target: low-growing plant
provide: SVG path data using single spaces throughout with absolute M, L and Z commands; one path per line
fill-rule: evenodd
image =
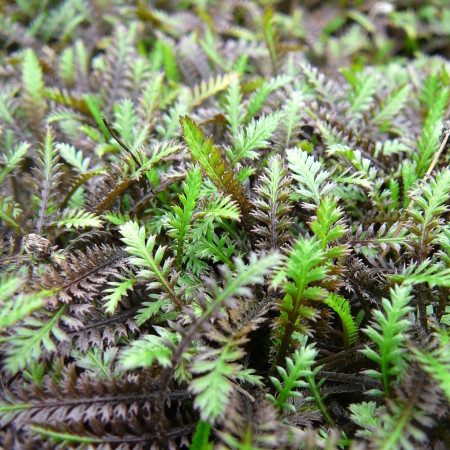
M 0 448 L 192 449 L 410 449 L 447 448 L 450 392 L 450 229 L 448 224 L 450 191 L 449 12 L 446 0 L 419 2 L 174 1 L 19 0 L 0 3 Z

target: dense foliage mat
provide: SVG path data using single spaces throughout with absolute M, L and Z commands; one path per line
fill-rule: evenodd
M 10 0 L 0 2 L 0 401 L 0 447 L 7 449 L 93 448 L 104 449 L 189 448 L 193 450 L 270 448 L 449 449 L 450 350 L 449 105 L 450 77 L 450 9 L 447 0 L 381 2 L 245 1 Z

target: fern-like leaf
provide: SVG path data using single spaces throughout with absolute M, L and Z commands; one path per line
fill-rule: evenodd
M 53 131 L 50 126 L 47 126 L 45 131 L 44 140 L 34 169 L 36 194 L 34 198 L 38 212 L 38 216 L 36 226 L 37 234 L 41 234 L 47 219 L 55 211 L 55 199 L 59 182 L 61 176 L 58 150 L 54 144 L 54 138 Z
M 19 276 L 13 276 L 3 275 L 0 279 L 0 329 L 5 330 L 19 321 L 24 319 L 34 311 L 38 309 L 43 305 L 45 298 L 51 295 L 51 291 L 40 291 L 28 293 L 26 292 L 20 292 L 25 280 Z
M 18 232 L 24 236 L 25 232 L 22 228 L 19 221 L 20 215 L 20 210 L 16 207 L 18 206 L 15 202 L 8 200 L 10 199 L 5 198 L 4 194 L 0 194 L 0 220 L 4 222 L 9 226 L 13 228 Z
M 191 222 L 200 192 L 200 189 L 202 181 L 202 176 L 200 167 L 196 166 L 187 173 L 185 182 L 183 184 L 184 194 L 179 194 L 179 198 L 182 204 L 182 208 L 177 205 L 173 207 L 173 213 L 168 213 L 165 218 L 165 220 L 169 228 L 168 234 L 176 240 L 176 262 L 178 269 L 181 269 L 183 254 L 184 254 L 183 250 L 186 238 L 191 226 Z
M 286 262 L 280 269 L 273 279 L 272 284 L 275 288 L 282 284 L 286 295 L 279 305 L 281 313 L 277 321 L 275 336 L 279 341 L 277 360 L 278 366 L 282 362 L 289 348 L 297 345 L 293 337 L 294 331 L 308 332 L 308 328 L 302 323 L 301 319 L 311 320 L 315 318 L 317 313 L 311 302 L 322 300 L 326 298 L 328 293 L 324 288 L 316 284 L 324 279 L 328 271 L 324 264 L 326 260 L 319 241 L 312 239 L 306 239 L 300 238 L 290 253 Z
M 238 78 L 236 73 L 221 75 L 216 78 L 211 77 L 208 82 L 206 80 L 202 80 L 202 82 L 194 87 L 191 94 L 192 96 L 191 107 L 199 105 L 207 99 L 228 88 L 233 79 Z
M 259 156 L 257 149 L 263 149 L 267 147 L 269 138 L 271 137 L 278 125 L 281 115 L 280 113 L 266 116 L 262 116 L 256 120 L 252 118 L 252 120 L 243 131 L 238 131 L 235 143 L 235 148 L 227 152 L 231 162 L 231 167 L 245 158 L 253 160 Z
M 126 245 L 126 252 L 130 254 L 130 263 L 140 268 L 137 274 L 139 278 L 150 280 L 149 288 L 154 289 L 162 289 L 176 308 L 182 307 L 182 301 L 175 289 L 176 277 L 169 277 L 172 271 L 171 267 L 173 262 L 172 258 L 166 259 L 161 267 L 166 248 L 164 247 L 158 247 L 154 253 L 156 241 L 156 235 L 150 235 L 147 239 L 145 229 L 134 222 L 128 222 L 120 227 L 120 232 L 122 235 L 122 240 Z
M 124 369 L 132 369 L 140 367 L 151 367 L 155 361 L 162 367 L 169 367 L 171 364 L 171 356 L 173 351 L 169 343 L 175 344 L 179 339 L 176 334 L 162 327 L 153 326 L 158 335 L 146 335 L 141 338 L 131 343 L 131 345 L 123 350 L 120 355 L 120 363 Z
M 447 105 L 449 94 L 449 90 L 439 79 L 438 74 L 431 74 L 425 81 L 421 94 L 422 100 L 429 108 L 427 117 L 424 124 L 421 138 L 417 144 L 419 152 L 413 156 L 416 163 L 416 173 L 418 178 L 422 178 L 428 168 L 435 153 L 439 147 L 440 143 L 441 125 Z
M 277 365 L 277 369 L 282 381 L 275 377 L 270 378 L 278 393 L 276 397 L 268 393 L 267 397 L 279 410 L 286 409 L 293 412 L 296 411 L 295 406 L 288 400 L 298 397 L 302 397 L 302 394 L 297 390 L 300 388 L 308 388 L 308 383 L 304 380 L 306 376 L 311 374 L 312 366 L 318 353 L 312 344 L 302 347 L 293 353 L 293 358 L 286 357 L 286 366 L 287 370 Z
M 412 349 L 415 356 L 425 371 L 438 382 L 440 387 L 447 398 L 450 402 L 450 359 L 448 358 L 450 350 L 450 337 L 448 333 L 443 330 L 434 334 L 434 342 L 427 348 L 422 350 L 414 347 Z
M 240 129 L 245 117 L 244 108 L 242 104 L 242 94 L 240 88 L 240 82 L 238 77 L 234 77 L 231 81 L 229 87 L 227 91 L 226 101 L 224 106 L 225 112 L 225 116 L 227 120 L 233 144 L 235 144 L 237 140 L 238 133 Z
M 337 295 L 332 292 L 327 298 L 322 301 L 326 304 L 338 314 L 341 320 L 343 328 L 344 342 L 345 347 L 348 348 L 356 342 L 358 338 L 358 328 L 351 314 L 349 301 L 344 298 Z
M 229 339 L 214 331 L 210 332 L 211 337 L 222 346 L 218 349 L 209 349 L 203 352 L 196 359 L 192 367 L 193 373 L 202 375 L 194 378 L 190 385 L 190 390 L 196 394 L 194 405 L 200 409 L 202 420 L 213 422 L 223 415 L 232 389 L 231 380 L 239 380 L 249 382 L 253 384 L 260 384 L 259 377 L 253 374 L 253 369 L 244 370 L 236 361 L 242 358 L 243 353 L 239 346 L 246 342 L 245 336 L 252 328 L 251 322 L 247 327 L 243 327 Z M 213 299 L 210 304 L 205 305 L 201 316 L 184 336 L 182 343 L 192 336 L 193 331 L 204 324 L 211 316 L 220 314 L 221 306 L 225 305 L 229 307 L 236 305 L 236 298 L 241 296 L 249 298 L 252 294 L 250 286 L 262 283 L 265 275 L 269 274 L 278 261 L 279 256 L 276 252 L 258 257 L 254 254 L 250 254 L 249 263 L 245 264 L 241 259 L 235 258 L 234 262 L 236 269 L 234 273 L 230 272 L 226 266 L 222 266 L 224 281 L 224 288 L 220 289 L 212 279 L 207 282 Z
M 108 294 L 102 298 L 105 302 L 103 306 L 105 310 L 105 312 L 112 315 L 117 308 L 119 303 L 123 297 L 127 295 L 127 291 L 132 289 L 137 280 L 133 277 L 128 278 L 124 276 L 120 275 L 118 279 L 121 281 L 111 281 L 109 284 L 110 288 L 105 289 L 104 292 Z
M 366 335 L 377 345 L 379 353 L 367 346 L 363 351 L 364 355 L 376 363 L 380 366 L 381 372 L 374 370 L 369 370 L 365 372 L 370 376 L 382 380 L 385 394 L 389 396 L 391 392 L 391 379 L 401 374 L 405 367 L 405 351 L 404 346 L 407 336 L 407 332 L 411 325 L 410 321 L 406 317 L 412 309 L 409 305 L 412 298 L 410 294 L 410 288 L 406 286 L 397 286 L 395 290 L 391 290 L 391 301 L 384 298 L 382 303 L 384 312 L 378 311 L 373 311 L 374 319 L 371 325 L 363 330 Z
M 58 227 L 58 228 L 65 227 L 68 229 L 75 228 L 75 229 L 91 227 L 92 228 L 102 228 L 102 221 L 93 213 L 83 210 L 78 210 L 76 208 L 65 210 L 55 221 L 49 224 L 49 226 L 54 225 Z
M 268 96 L 273 92 L 279 89 L 289 83 L 293 79 L 288 75 L 283 74 L 262 83 L 262 84 L 250 97 L 246 106 L 247 113 L 245 119 L 246 123 L 250 122 L 259 112 Z
M 74 146 L 66 143 L 57 143 L 56 146 L 60 154 L 63 159 L 80 173 L 83 174 L 89 172 L 90 158 L 85 158 L 83 154 L 82 150 L 76 150 Z
M 212 138 L 203 139 L 203 131 L 187 115 L 180 120 L 184 137 L 193 156 L 201 165 L 205 172 L 220 192 L 231 197 L 239 206 L 243 215 L 248 216 L 250 209 L 250 204 L 234 174 L 228 167 L 220 149 L 213 146 Z
M 202 353 L 200 357 L 197 357 L 193 365 L 192 370 L 195 374 L 200 375 L 193 380 L 190 385 L 190 390 L 196 395 L 194 406 L 201 410 L 201 420 L 213 422 L 223 415 L 230 394 L 233 388 L 228 378 L 237 378 L 242 368 L 233 362 L 243 356 L 242 352 L 238 348 L 227 345 L 218 349 L 213 349 Z
M 393 92 L 385 101 L 379 112 L 372 118 L 372 123 L 379 126 L 381 130 L 387 129 L 390 125 L 391 120 L 404 106 L 408 100 L 410 91 L 409 85 L 406 85 Z
M 422 262 L 432 250 L 432 246 L 437 239 L 441 226 L 442 221 L 441 216 L 445 214 L 448 210 L 448 200 L 450 193 L 450 169 L 446 169 L 437 174 L 426 183 L 411 192 L 411 197 L 414 202 L 414 207 L 408 208 L 407 213 L 411 219 L 406 225 L 412 236 L 407 240 L 408 244 L 412 249 L 413 256 L 417 261 Z
M 30 143 L 22 142 L 9 151 L 3 153 L 3 163 L 0 167 L 0 186 L 7 176 L 9 174 L 14 171 L 27 153 L 30 147 Z
M 366 74 L 358 79 L 351 71 L 345 70 L 344 74 L 350 82 L 352 87 L 352 91 L 350 97 L 351 108 L 350 109 L 352 119 L 355 118 L 361 117 L 363 112 L 369 110 L 373 103 L 377 85 L 377 79 L 371 74 Z
M 321 200 L 315 216 L 310 224 L 310 227 L 316 237 L 320 240 L 322 250 L 326 252 L 326 256 L 330 259 L 342 257 L 348 252 L 344 245 L 338 246 L 330 246 L 332 242 L 342 238 L 345 233 L 346 229 L 341 219 L 343 214 L 341 209 L 338 207 L 336 199 L 325 195 Z
M 261 238 L 257 244 L 258 247 L 265 250 L 281 248 L 291 241 L 290 228 L 292 221 L 289 216 L 292 206 L 289 197 L 291 192 L 290 187 L 291 180 L 283 163 L 279 156 L 274 156 L 269 159 L 268 166 L 263 175 L 259 177 L 260 184 L 255 190 L 259 197 L 252 202 L 256 208 L 251 214 L 259 222 L 253 229 Z
M 44 349 L 49 355 L 56 350 L 56 346 L 51 337 L 52 335 L 60 342 L 67 339 L 65 333 L 59 328 L 58 323 L 61 316 L 66 306 L 62 306 L 57 312 L 52 314 L 48 313 L 46 315 L 47 320 L 43 321 L 33 317 L 24 318 L 23 326 L 14 327 L 15 335 L 6 340 L 7 344 L 6 355 L 4 359 L 4 366 L 7 371 L 13 374 L 23 369 L 34 361 L 38 361 Z
M 306 208 L 315 209 L 320 203 L 321 198 L 333 189 L 334 184 L 328 181 L 330 173 L 324 169 L 322 164 L 311 156 L 305 151 L 299 148 L 294 149 L 288 149 L 286 152 L 289 164 L 289 168 L 293 173 L 292 177 L 297 183 L 294 190 L 294 198 L 303 200 Z
M 36 55 L 32 49 L 28 49 L 24 54 L 24 58 L 22 66 L 23 97 L 24 106 L 29 120 L 35 134 L 38 135 L 41 131 L 46 108 L 46 103 L 43 96 L 44 90 L 44 86 L 42 70 Z

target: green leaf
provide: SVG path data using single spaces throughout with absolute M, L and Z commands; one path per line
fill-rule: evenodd
M 128 222 L 118 228 L 123 236 L 122 240 L 126 245 L 126 252 L 133 256 L 130 259 L 130 263 L 134 265 L 140 269 L 137 276 L 144 279 L 149 279 L 153 282 L 148 287 L 153 289 L 162 288 L 168 297 L 177 308 L 181 307 L 181 300 L 177 295 L 173 281 L 169 279 L 173 259 L 166 259 L 161 266 L 166 249 L 165 247 L 159 247 L 154 251 L 157 235 L 150 235 L 147 240 L 145 229 L 134 222 Z
M 403 285 L 413 285 L 425 283 L 428 283 L 430 287 L 439 286 L 447 288 L 450 287 L 450 268 L 446 268 L 441 264 L 428 258 L 418 265 L 415 262 L 405 269 L 402 274 L 394 275 L 389 276 L 389 279 L 396 282 L 402 282 Z
M 35 172 L 39 181 L 39 185 L 36 184 L 35 189 L 38 190 L 37 194 L 34 198 L 38 214 L 36 229 L 38 234 L 42 234 L 42 230 L 47 217 L 53 212 L 55 206 L 56 188 L 59 183 L 59 179 L 61 175 L 58 150 L 54 144 L 54 135 L 51 127 L 47 126 L 45 131 L 44 140 L 36 162 L 36 167 Z
M 51 337 L 52 334 L 60 341 L 67 339 L 66 335 L 58 326 L 58 322 L 65 309 L 65 305 L 51 315 L 47 315 L 49 321 L 43 322 L 33 317 L 27 317 L 23 322 L 23 326 L 14 328 L 14 336 L 8 339 L 9 346 L 6 353 L 6 357 L 4 360 L 4 365 L 7 371 L 14 374 L 23 369 L 33 361 L 38 361 L 42 352 L 42 346 L 50 354 L 56 351 L 56 346 Z
M 259 149 L 264 149 L 268 146 L 268 141 L 276 129 L 281 118 L 281 113 L 277 113 L 266 116 L 264 115 L 256 120 L 253 118 L 243 131 L 238 131 L 236 138 L 235 148 L 227 153 L 231 161 L 231 167 L 245 158 L 256 159 L 260 154 L 254 150 Z
M 198 160 L 207 174 L 213 181 L 219 177 L 224 172 L 226 168 L 224 165 L 222 168 L 222 162 L 214 154 L 214 159 L 210 160 L 208 157 L 213 153 L 213 143 L 211 138 L 207 138 L 204 142 L 203 137 L 203 131 L 187 116 L 182 119 L 182 126 L 184 137 L 194 158 Z M 216 163 L 221 163 L 221 166 L 220 166 Z
M 158 74 L 152 78 L 150 82 L 147 84 L 140 100 L 142 109 L 145 113 L 146 117 L 152 118 L 154 114 L 160 103 L 163 90 L 164 74 Z
M 102 133 L 107 142 L 111 136 L 103 121 L 103 116 L 100 109 L 98 99 L 92 95 L 84 94 L 83 99 L 88 107 L 92 117 L 93 117 L 98 127 Z
M 159 313 L 160 310 L 165 310 L 170 304 L 168 300 L 161 299 L 151 302 L 142 302 L 143 308 L 139 309 L 139 313 L 135 318 L 137 326 L 140 326 L 149 320 L 154 316 Z
M 316 212 L 316 216 L 309 226 L 315 235 L 321 242 L 322 250 L 326 251 L 327 248 L 330 243 L 341 238 L 345 233 L 346 229 L 340 220 L 342 217 L 342 211 L 338 206 L 336 201 L 332 197 L 326 196 L 321 200 Z M 342 255 L 345 254 L 346 250 L 345 246 L 340 247 Z
M 114 127 L 117 131 L 119 135 L 125 143 L 130 144 L 134 150 L 137 146 L 134 141 L 136 140 L 136 132 L 135 128 L 138 121 L 138 117 L 132 99 L 126 98 L 119 103 L 115 105 L 114 110 L 114 115 L 115 119 L 114 123 Z
M 62 214 L 60 218 L 49 224 L 49 226 L 56 225 L 58 228 L 65 227 L 68 229 L 75 228 L 75 229 L 91 227 L 92 228 L 102 228 L 103 225 L 101 220 L 93 213 L 91 213 L 82 209 L 78 211 L 75 207 L 74 209 L 66 209 Z
M 314 239 L 309 239 L 299 238 L 296 243 L 289 256 L 287 263 L 278 270 L 277 274 L 272 283 L 272 287 L 277 287 L 286 280 L 286 277 L 290 277 L 295 283 L 295 289 L 294 296 L 300 296 L 308 284 L 314 281 L 318 281 L 324 278 L 327 273 L 327 269 L 321 266 L 325 259 L 324 251 L 322 251 L 320 242 Z M 287 290 L 291 290 L 290 286 Z
M 294 398 L 302 396 L 298 389 L 301 388 L 307 388 L 308 384 L 304 380 L 306 376 L 312 374 L 311 369 L 316 357 L 318 353 L 313 344 L 303 346 L 292 354 L 293 359 L 286 357 L 286 370 L 278 365 L 277 369 L 282 381 L 274 377 L 270 377 L 273 384 L 278 392 L 276 397 L 268 393 L 266 396 L 280 411 L 284 409 L 294 412 L 296 411 L 294 405 L 288 401 Z
M 437 345 L 421 350 L 417 348 L 412 349 L 419 362 L 427 373 L 429 374 L 438 382 L 448 401 L 450 401 L 450 339 L 448 333 L 444 331 L 433 334 Z
M 120 213 L 109 212 L 105 214 L 104 213 L 103 217 L 105 220 L 115 225 L 123 225 L 126 223 L 131 221 L 130 215 L 126 214 L 124 216 Z
M 199 85 L 195 85 L 191 93 L 192 99 L 190 103 L 191 107 L 197 106 L 209 98 L 224 90 L 228 88 L 228 87 L 232 81 L 238 78 L 238 74 L 234 73 L 219 75 L 215 78 L 214 77 L 210 77 L 209 81 L 204 80 L 203 79 Z
M 190 389 L 197 394 L 193 405 L 200 409 L 202 420 L 213 422 L 223 415 L 232 387 L 229 378 L 238 380 L 241 366 L 233 362 L 244 355 L 235 342 L 231 341 L 224 348 L 207 350 L 194 360 L 192 371 L 197 374 L 205 374 L 191 381 Z M 257 284 L 263 284 L 264 276 L 268 275 L 279 262 L 279 254 L 275 252 L 266 255 L 250 254 L 248 264 L 239 258 L 234 258 L 235 271 L 231 272 L 225 265 L 221 267 L 223 287 L 219 287 L 215 279 L 207 279 L 208 290 L 212 300 L 203 307 L 200 315 L 196 320 L 194 325 L 186 333 L 183 337 L 183 343 L 190 343 L 195 333 L 205 322 L 221 312 L 221 307 L 231 307 L 239 297 L 248 297 L 252 295 L 252 290 L 248 287 Z M 250 370 L 244 374 L 246 380 L 255 383 L 259 383 L 259 379 Z
M 226 234 L 219 238 L 217 234 L 211 230 L 207 230 L 206 236 L 202 236 L 198 242 L 197 241 L 193 250 L 198 258 L 211 259 L 215 262 L 221 262 L 227 265 L 232 270 L 236 269 L 231 259 L 234 252 L 234 246 L 230 244 L 230 240 Z
M 314 239 L 299 238 L 290 253 L 288 258 L 280 268 L 272 280 L 272 287 L 276 287 L 282 284 L 286 294 L 283 300 L 279 303 L 280 315 L 277 321 L 277 327 L 274 334 L 279 343 L 277 345 L 278 349 L 277 364 L 280 365 L 289 349 L 296 344 L 295 333 L 307 333 L 308 329 L 301 319 L 312 320 L 317 316 L 317 310 L 311 306 L 311 301 L 320 301 L 326 298 L 329 292 L 319 285 L 312 285 L 312 283 L 323 281 L 329 271 L 325 265 L 326 257 L 321 248 L 320 242 Z
M 81 444 L 83 445 L 88 444 L 92 444 L 101 443 L 104 441 L 102 439 L 96 438 L 89 436 L 82 436 L 74 434 L 67 432 L 59 432 L 51 429 L 36 425 L 31 425 L 31 429 L 43 437 L 50 438 L 51 442 L 58 443 L 62 442 L 66 443 Z
M 265 101 L 270 94 L 280 88 L 283 87 L 292 81 L 292 78 L 288 75 L 279 75 L 277 77 L 264 82 L 262 84 L 252 95 L 249 99 L 248 103 L 246 107 L 247 113 L 245 117 L 245 124 L 251 121 L 261 109 Z
M 276 73 L 277 67 L 277 53 L 276 44 L 277 38 L 275 25 L 274 14 L 272 8 L 268 8 L 264 17 L 264 21 L 263 32 L 265 41 L 268 48 L 272 64 L 272 69 L 273 73 Z
M 226 197 L 220 195 L 208 202 L 204 210 L 200 212 L 196 213 L 195 217 L 200 218 L 204 217 L 207 219 L 227 219 L 236 221 L 240 219 L 240 213 L 238 205 L 232 200 L 230 196 L 224 196 Z
M 372 123 L 379 126 L 383 129 L 386 129 L 386 125 L 390 125 L 390 120 L 403 108 L 408 100 L 410 92 L 410 85 L 406 85 L 401 88 L 395 91 L 385 100 L 384 104 L 377 115 L 372 118 Z
M 194 405 L 196 408 L 200 409 L 201 419 L 213 423 L 217 419 L 223 415 L 232 387 L 228 377 L 234 377 L 238 374 L 239 366 L 230 362 L 242 357 L 242 352 L 235 348 L 229 348 L 227 345 L 225 348 L 202 353 L 201 358 L 197 357 L 194 361 L 192 368 L 193 374 L 201 374 L 206 372 L 205 375 L 195 378 L 190 384 L 189 389 L 196 395 Z M 207 359 L 218 356 L 211 361 Z
M 213 443 L 209 442 L 209 438 L 211 429 L 212 428 L 211 424 L 200 419 L 197 425 L 195 433 L 192 439 L 191 445 L 189 446 L 189 450 L 213 450 Z
M 324 169 L 322 163 L 316 160 L 305 151 L 299 148 L 285 150 L 289 164 L 289 168 L 293 173 L 293 178 L 297 183 L 294 189 L 296 199 L 300 199 L 305 201 L 305 207 L 310 208 L 314 208 L 320 204 L 321 198 L 331 192 L 335 184 L 327 181 L 330 177 L 330 173 Z
M 0 194 L 0 219 L 18 232 L 23 235 L 26 234 L 18 222 L 19 211 L 17 208 L 18 205 L 14 202 L 4 197 L 4 195 Z
M 299 91 L 293 91 L 290 95 L 283 107 L 284 116 L 281 120 L 282 125 L 283 123 L 285 134 L 285 139 L 284 144 L 286 148 L 289 148 L 292 139 L 294 135 L 295 130 L 299 129 L 303 122 L 299 119 L 302 106 L 303 106 L 303 92 Z
M 95 375 L 104 380 L 112 380 L 118 376 L 119 372 L 117 369 L 116 359 L 118 348 L 116 347 L 108 347 L 105 349 L 96 348 L 90 349 L 85 353 L 75 350 L 71 351 L 70 356 L 74 358 L 76 362 L 75 363 L 78 367 L 82 368 L 94 375 Z
M 110 288 L 104 290 L 103 292 L 109 294 L 103 297 L 104 302 L 103 307 L 106 313 L 112 315 L 115 311 L 119 303 L 124 296 L 127 296 L 127 291 L 132 289 L 137 280 L 133 277 L 134 278 L 127 278 L 119 274 L 119 279 L 122 281 L 110 281 L 109 284 Z
M 233 200 L 238 204 L 242 212 L 246 215 L 249 213 L 250 205 L 241 185 L 237 180 L 233 171 L 227 167 L 227 164 L 220 148 L 213 145 L 212 138 L 203 139 L 203 131 L 196 123 L 187 116 L 180 119 L 184 137 L 194 159 L 200 163 L 203 169 L 219 191 L 221 193 L 225 195 L 230 195 Z
M 176 334 L 162 327 L 153 326 L 158 335 L 145 335 L 139 339 L 132 341 L 130 346 L 124 349 L 120 354 L 120 362 L 122 367 L 126 370 L 134 369 L 142 367 L 151 367 L 155 361 L 162 367 L 171 367 L 171 357 L 173 350 L 169 347 L 170 343 L 175 344 L 179 339 Z
M 316 366 L 313 371 L 305 376 L 309 388 L 312 393 L 312 396 L 305 399 L 307 401 L 315 401 L 315 402 L 319 408 L 329 425 L 333 427 L 335 425 L 333 420 L 329 414 L 324 402 L 326 395 L 321 395 L 320 390 L 326 379 L 322 378 L 317 384 L 316 377 L 321 370 L 323 366 Z
M 61 78 L 67 86 L 72 86 L 74 82 L 74 51 L 73 47 L 68 47 L 63 50 L 61 54 L 59 68 L 59 73 Z
M 367 74 L 360 80 L 358 80 L 356 87 L 354 91 L 350 97 L 351 106 L 350 110 L 353 114 L 350 117 L 360 117 L 363 115 L 361 113 L 369 110 L 373 103 L 377 85 L 377 79 L 371 74 Z
M 32 292 L 21 292 L 25 281 L 21 276 L 3 274 L 0 279 L 0 329 L 5 329 L 24 319 L 34 311 L 40 308 L 43 304 L 45 299 L 52 295 L 52 291 L 45 290 Z
M 19 164 L 23 160 L 24 156 L 28 153 L 30 146 L 27 142 L 23 142 L 19 144 L 14 148 L 10 151 L 5 152 L 3 155 L 3 163 L 0 167 L 0 185 L 2 184 L 6 176 L 14 170 Z
M 330 293 L 330 295 L 325 299 L 323 301 L 338 314 L 341 320 L 343 326 L 344 342 L 345 347 L 348 348 L 352 346 L 356 342 L 358 338 L 358 328 L 351 314 L 349 301 L 342 297 L 337 295 L 334 293 Z
M 231 81 L 229 87 L 227 91 L 226 101 L 224 107 L 225 113 L 225 117 L 228 123 L 230 131 L 234 145 L 236 144 L 238 133 L 243 122 L 245 117 L 244 108 L 242 104 L 242 94 L 240 88 L 240 81 L 238 77 L 234 77 Z
M 431 251 L 431 245 L 437 240 L 441 227 L 440 217 L 448 211 L 448 200 L 450 193 L 450 168 L 436 174 L 435 178 L 430 178 L 428 182 L 423 184 L 412 191 L 410 196 L 414 201 L 414 207 L 407 210 L 407 215 L 411 218 L 413 223 L 408 227 L 414 236 L 415 240 L 423 253 L 426 246 L 429 246 L 428 251 Z
M 173 51 L 171 47 L 168 43 L 162 43 L 159 40 L 158 43 L 161 43 L 165 73 L 168 79 L 177 82 L 180 78 L 180 76 L 177 63 Z
M 182 208 L 177 205 L 172 207 L 174 212 L 166 214 L 164 221 L 168 230 L 168 235 L 175 239 L 177 243 L 176 248 L 176 257 L 177 267 L 181 269 L 183 254 L 186 237 L 191 227 L 191 222 L 200 192 L 200 188 L 202 183 L 202 175 L 200 166 L 196 166 L 188 171 L 183 187 L 184 194 L 179 194 L 179 198 L 183 206 Z
M 442 127 L 442 123 L 447 106 L 449 94 L 449 88 L 441 88 L 437 92 L 433 103 L 430 108 L 423 127 L 422 135 L 417 144 L 419 152 L 413 154 L 414 159 L 417 163 L 416 170 L 418 178 L 422 178 L 429 167 L 432 160 L 440 145 L 440 138 Z
M 1 89 L 3 90 L 0 93 L 0 120 L 6 124 L 13 127 L 16 132 L 20 130 L 15 125 L 15 121 L 14 117 L 15 109 L 13 101 L 14 94 L 14 90 Z
M 372 324 L 363 330 L 366 335 L 378 346 L 378 353 L 366 346 L 363 352 L 365 356 L 374 361 L 380 365 L 381 373 L 373 372 L 369 372 L 368 375 L 382 380 L 385 393 L 388 397 L 390 394 L 390 388 L 391 378 L 402 372 L 405 367 L 405 353 L 404 346 L 411 324 L 407 317 L 409 313 L 413 308 L 408 305 L 412 299 L 410 287 L 404 286 L 398 286 L 394 289 L 391 289 L 391 300 L 383 298 L 382 303 L 384 314 L 380 311 L 374 310 Z
M 264 277 L 273 271 L 278 265 L 281 255 L 277 252 L 272 252 L 267 254 L 257 255 L 254 253 L 250 253 L 248 264 L 245 264 L 241 258 L 234 258 L 235 272 L 231 273 L 224 268 L 225 287 L 219 290 L 215 285 L 213 291 L 215 295 L 213 303 L 208 307 L 208 311 L 225 300 L 230 297 L 248 296 L 249 292 L 248 286 L 254 284 L 260 284 L 264 281 Z
M 357 424 L 360 428 L 358 435 L 365 438 L 369 439 L 372 437 L 373 431 L 371 431 L 379 426 L 380 422 L 379 416 L 380 408 L 377 407 L 376 402 L 364 402 L 357 404 L 352 404 L 348 407 L 351 412 L 351 418 L 353 422 Z
M 90 158 L 85 158 L 83 154 L 82 150 L 76 150 L 74 146 L 66 143 L 57 143 L 56 147 L 59 153 L 64 160 L 73 167 L 80 173 L 87 173 L 89 169 Z
M 27 49 L 25 52 L 22 67 L 22 81 L 25 94 L 36 108 L 40 108 L 44 100 L 43 96 L 44 86 L 42 70 L 36 55 L 32 49 Z

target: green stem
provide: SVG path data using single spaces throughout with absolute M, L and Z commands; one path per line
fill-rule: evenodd
M 182 270 L 182 266 L 183 248 L 183 242 L 184 236 L 179 236 L 178 238 L 176 256 L 176 262 L 177 270 L 180 271 Z
M 316 384 L 315 381 L 314 374 L 312 375 L 306 376 L 306 379 L 311 390 L 315 401 L 329 425 L 333 427 L 335 425 L 333 420 L 329 414 L 323 402 Z

